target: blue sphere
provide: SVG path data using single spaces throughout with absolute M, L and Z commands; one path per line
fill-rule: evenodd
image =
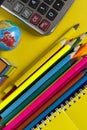
M 0 21 L 0 50 L 11 50 L 15 48 L 18 44 L 20 40 L 21 34 L 19 27 L 14 24 L 13 22 L 6 20 L 4 21 Z

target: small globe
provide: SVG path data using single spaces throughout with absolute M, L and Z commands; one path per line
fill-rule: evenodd
M 0 21 L 0 50 L 11 50 L 15 48 L 18 44 L 20 40 L 21 34 L 19 27 L 14 24 L 13 22 L 6 20 L 4 21 Z

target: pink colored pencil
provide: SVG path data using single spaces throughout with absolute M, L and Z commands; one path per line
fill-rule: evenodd
M 77 63 L 62 76 L 55 82 L 43 93 L 33 102 L 24 110 L 16 117 L 8 124 L 7 125 L 3 130 L 14 130 L 23 122 L 36 111 L 53 96 L 59 91 L 72 79 L 79 73 L 87 67 L 87 56 L 84 56 L 86 57 L 80 59 L 78 63 Z

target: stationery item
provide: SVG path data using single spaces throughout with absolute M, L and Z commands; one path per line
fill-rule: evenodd
M 4 59 L 0 57 L 0 76 L 4 76 L 9 69 L 10 69 L 11 65 Z
M 0 102 L 0 111 L 1 111 L 10 103 L 16 98 L 17 98 L 17 96 L 23 92 L 25 90 L 34 82 L 36 82 L 34 81 L 38 79 L 36 78 L 38 78 L 44 73 L 48 70 L 46 69 L 50 69 L 62 56 L 63 58 L 63 54 L 64 56 L 66 52 L 69 51 L 76 40 L 71 40 L 73 41 L 68 42 L 65 46 L 52 57 L 50 58 L 52 59 L 50 59 L 44 64 L 32 75 L 30 75 L 32 76 L 28 78 L 24 83 L 19 86 L 21 87 L 19 87 L 10 95 L 3 101 L 2 102 L 1 104 Z
M 16 87 L 14 87 L 11 85 L 5 89 L 4 89 L 3 93 L 4 91 L 4 96 L 0 99 L 3 100 L 8 96 L 14 91 L 16 90 Z
M 69 103 L 73 106 L 69 109 L 67 107 L 66 105 L 67 112 L 66 110 L 67 117 L 68 115 L 72 121 L 75 122 L 76 126 L 78 126 L 78 129 L 82 130 L 86 130 L 87 128 L 86 122 L 87 124 L 86 120 L 86 116 L 87 104 L 87 86 L 86 84 L 85 89 L 83 88 L 80 89 L 78 93 L 75 93 L 75 98 L 73 99 L 77 102 L 73 105 L 72 101 Z M 78 109 L 79 107 L 79 111 Z
M 85 56 L 83 55 L 87 55 L 87 44 L 84 45 L 80 47 L 80 48 L 74 56 L 74 59 L 76 57 L 80 57 L 81 55 Z
M 12 86 L 10 90 L 9 90 L 10 86 L 7 88 L 9 91 L 9 92 L 5 93 L 1 99 L 1 100 L 5 100 L 10 94 L 16 90 L 16 89 L 17 88 Z
M 5 81 L 7 78 L 8 77 L 0 76 L 0 85 L 5 82 Z
M 66 42 L 67 41 L 71 39 L 73 35 L 74 33 L 75 35 L 77 28 L 78 30 L 79 24 L 77 24 L 75 25 L 68 30 L 58 39 L 54 42 L 53 41 L 52 45 L 50 45 L 49 49 L 48 47 L 46 51 L 43 51 L 45 52 L 41 54 L 39 58 L 37 58 L 38 60 L 39 61 L 35 62 L 36 63 L 31 66 L 31 68 L 29 68 L 26 72 L 27 73 L 25 73 L 15 82 L 15 86 L 18 87 L 22 84 L 23 84 L 24 81 L 29 78 L 31 74 L 35 72 L 38 68 L 51 58 L 59 49 L 63 47 L 63 46 Z M 32 67 L 32 72 L 33 71 L 30 75 L 30 70 Z
M 65 1 L 61 0 L 62 1 L 58 0 L 60 1 L 53 0 L 51 1 L 41 0 L 43 1 L 39 0 L 40 1 L 36 0 L 32 0 L 34 1 L 30 0 L 30 1 L 28 0 L 24 1 L 26 0 L 20 0 L 10 1 L 4 0 L 4 1 L 1 5 L 1 7 L 18 18 L 22 21 L 27 25 L 35 30 L 41 34 L 48 34 L 52 32 L 56 26 L 60 21 L 65 14 L 68 10 L 74 1 L 75 0 L 69 0 Z
M 6 94 L 11 90 L 14 88 L 10 85 L 10 86 L 3 90 L 5 91 L 2 91 Z
M 78 28 L 79 26 L 79 24 L 74 25 L 72 28 L 71 28 L 61 37 L 59 41 L 60 41 L 58 44 L 58 40 L 51 45 L 43 54 L 44 55 L 40 55 L 42 56 L 38 58 L 40 60 L 36 63 L 34 63 L 34 68 L 33 69 L 34 71 L 37 67 L 38 66 L 39 68 L 41 62 L 43 65 L 43 61 L 45 64 L 45 61 L 49 59 L 52 55 L 54 55 L 55 52 L 59 50 L 59 48 L 61 48 L 66 42 L 66 40 L 61 40 L 66 38 L 67 39 L 68 39 L 73 35 Z M 20 77 L 15 84 L 16 87 L 18 87 L 18 85 L 19 85 L 25 82 L 23 81 L 28 78 L 30 73 L 31 73 L 29 69 L 27 72 L 23 74 L 24 75 Z
M 77 38 L 77 39 L 74 44 L 73 44 L 71 48 L 67 53 L 67 54 L 73 51 L 73 50 L 76 51 L 78 50 L 83 43 L 83 41 L 87 36 L 87 32 L 84 33 L 78 37 Z
M 84 33 L 78 37 L 77 36 L 77 40 L 73 46 L 74 49 L 78 44 L 80 45 L 84 44 L 83 41 L 87 36 L 87 32 Z
M 21 130 L 25 128 L 30 122 L 31 124 L 31 120 L 32 121 L 46 109 L 54 102 L 61 96 L 69 89 L 78 81 L 86 74 L 86 70 L 84 70 L 84 71 L 80 73 L 69 82 L 63 89 L 56 94 L 48 101 L 43 105 L 45 106 L 43 106 L 35 112 L 22 123 L 16 130 Z
M 4 60 L 0 58 L 0 72 L 1 74 L 6 67 L 7 66 L 5 62 L 2 61 Z
M 9 70 L 8 73 L 7 71 L 5 75 L 8 77 L 10 77 L 15 71 L 16 69 L 17 68 L 12 66 Z
M 42 113 L 34 120 L 23 130 L 28 130 L 33 128 L 34 126 L 35 128 L 35 124 L 36 125 L 45 118 L 54 110 L 58 107 L 59 109 L 60 105 L 61 107 L 63 102 L 64 104 L 66 100 L 70 98 L 68 97 L 72 97 L 72 93 L 73 94 L 81 88 L 83 88 L 83 87 L 87 82 L 87 76 L 86 74 L 83 78 L 82 77 L 80 81 L 79 81 L 65 93 L 57 100 L 55 101 L 57 102 L 55 102 Z M 4 130 L 7 128 L 5 126 L 5 129 Z M 67 110 L 65 109 L 64 109 L 62 110 Z
M 78 130 L 78 126 L 76 126 L 72 120 L 71 121 L 70 117 L 68 117 L 65 111 L 64 112 L 62 108 L 60 108 L 61 115 L 60 113 L 59 115 L 59 113 L 56 109 L 56 111 L 51 113 L 50 117 L 47 117 L 47 119 L 42 121 L 42 122 L 39 126 L 39 123 L 34 130 L 40 130 L 38 129 L 47 130 L 54 130 L 52 129 L 59 130 L 57 129 L 62 130 L 66 129 L 69 130 Z
M 54 130 L 52 129 L 58 130 L 56 129 L 65 130 L 63 129 L 72 130 L 86 130 L 87 128 L 87 124 L 86 126 L 87 122 L 86 120 L 87 116 L 86 118 L 87 102 L 87 86 L 84 87 L 78 91 L 77 92 L 77 96 L 75 93 L 73 98 L 72 96 L 69 100 L 68 100 L 66 105 L 64 104 L 64 107 L 62 107 L 58 108 L 57 107 L 55 111 L 52 112 L 54 113 L 51 112 L 50 116 L 45 119 L 47 120 L 43 120 L 43 122 L 39 125 L 36 126 L 38 127 L 34 130 L 40 129 L 39 128 L 43 130 Z M 73 125 L 73 126 L 70 126 L 70 121 Z M 65 106 L 66 110 L 65 112 L 64 109 L 64 108 Z M 67 118 L 64 117 L 67 116 Z M 74 126 L 74 128 L 72 127 Z
M 4 93 L 0 92 L 0 97 L 1 99 L 4 95 Z
M 11 50 L 15 48 L 18 44 L 20 40 L 21 34 L 19 27 L 15 25 L 12 21 L 6 20 L 4 21 L 0 21 L 0 50 Z
M 5 59 L 1 57 L 0 58 L 0 76 L 5 76 L 9 77 L 11 75 L 11 71 L 17 67 L 14 66 L 9 62 Z M 10 75 L 8 75 L 9 72 Z
M 4 112 L 0 114 L 1 117 L 3 118 L 7 118 L 8 115 L 13 111 L 14 114 L 12 115 L 16 115 L 18 109 L 15 108 L 20 107 L 20 111 L 25 107 L 25 103 L 26 105 L 28 104 L 36 97 L 48 87 L 49 87 L 50 83 L 51 84 L 62 74 L 70 67 L 72 66 L 70 65 L 73 65 L 76 60 L 77 59 L 73 59 L 72 61 L 72 59 L 75 53 L 74 52 L 68 55 L 62 60 L 58 63 L 48 72 L 30 88 L 21 96 L 13 103 L 6 109 L 5 110 Z M 16 113 L 12 110 L 17 109 L 15 110 L 16 112 Z
M 42 84 L 40 88 L 36 90 L 33 94 L 28 97 L 27 98 L 24 102 L 22 102 L 13 112 L 12 110 L 14 109 L 17 102 L 19 103 L 21 102 L 18 102 L 18 101 L 14 103 L 7 108 L 1 115 L 1 116 L 5 116 L 4 117 L 3 121 L 2 121 L 4 125 L 9 121 L 17 114 L 23 109 L 25 109 L 23 108 L 27 106 L 25 105 L 27 105 L 43 91 L 45 90 L 43 89 L 46 89 L 60 74 L 61 76 L 61 72 L 62 74 L 66 69 L 70 67 L 72 63 L 73 64 L 75 61 L 76 60 L 72 61 L 68 63 L 67 62 L 65 66 L 67 67 L 63 67 L 62 70 L 61 69 L 59 73 L 58 71 L 56 75 L 55 73 L 55 75 L 51 77 L 52 78 L 48 80 L 46 84 L 45 82 L 43 85 Z M 28 91 L 26 92 L 27 95 L 25 95 L 25 94 L 19 98 L 20 100 L 19 101 L 21 101 L 27 97 L 25 96 L 29 95 L 30 92 Z M 9 115 L 7 114 L 10 113 Z
M 9 123 L 6 127 L 6 129 L 16 128 L 24 121 L 36 111 L 43 105 L 53 96 L 59 91 L 71 80 L 79 73 L 83 70 L 84 70 L 87 65 L 87 57 L 83 57 L 85 58 L 81 58 L 76 65 L 75 65 L 68 71 L 59 79 L 43 93 L 32 103 L 23 111 Z

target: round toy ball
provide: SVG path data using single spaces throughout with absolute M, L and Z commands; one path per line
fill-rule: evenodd
M 0 50 L 11 50 L 15 48 L 18 44 L 20 40 L 21 34 L 19 27 L 14 24 L 13 22 L 6 20 L 4 21 L 0 21 Z

